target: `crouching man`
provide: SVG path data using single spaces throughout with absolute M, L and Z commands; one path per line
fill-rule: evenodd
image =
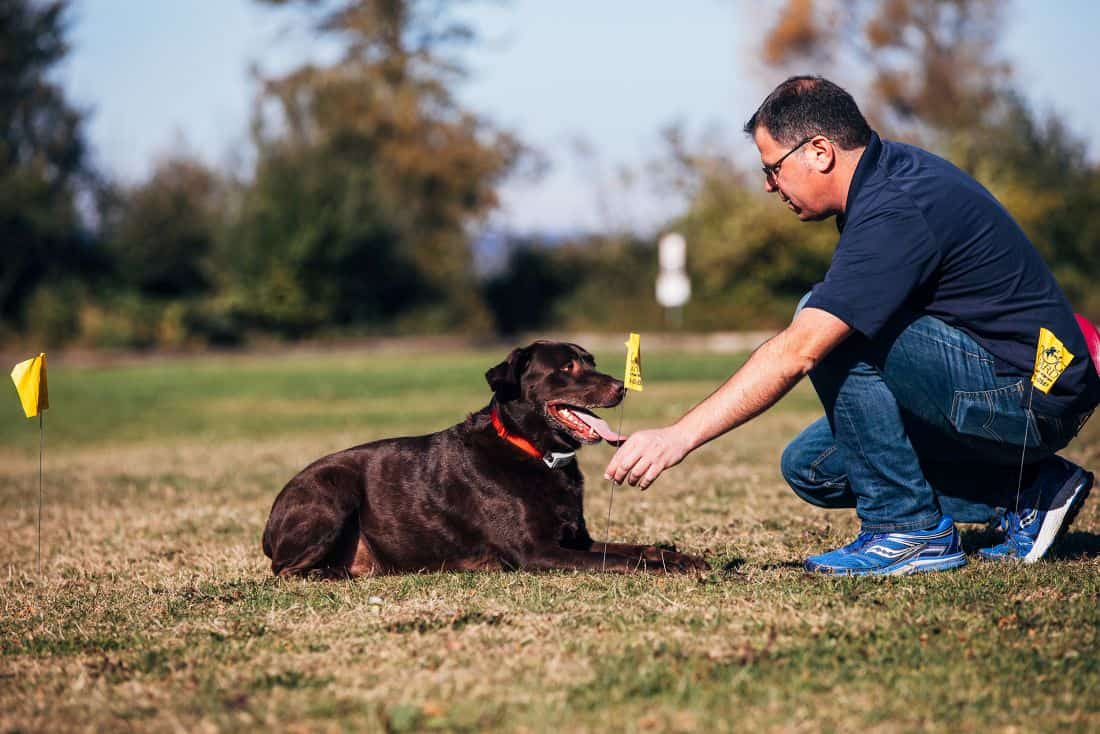
M 821 508 L 855 508 L 863 527 L 853 543 L 805 560 L 807 571 L 836 575 L 905 573 L 951 569 L 967 563 L 954 522 L 998 522 L 1004 533 L 1003 543 L 978 551 L 984 559 L 1040 560 L 1069 526 L 1092 486 L 1092 474 L 1055 454 L 1075 436 L 1100 400 L 1100 381 L 1070 306 L 1047 266 L 1019 226 L 987 190 L 955 166 L 919 148 L 879 139 L 847 92 L 821 77 L 793 77 L 774 89 L 744 127 L 759 149 L 767 192 L 775 193 L 804 222 L 836 216 L 840 237 L 826 278 L 804 298 L 790 326 L 754 352 L 746 364 L 712 394 L 673 425 L 635 433 L 618 451 L 604 472 L 609 479 L 646 488 L 693 450 L 768 409 L 804 376 L 810 376 L 826 415 L 805 429 L 783 452 L 781 472 L 798 495 Z M 1042 352 L 1058 379 L 1034 389 L 1031 383 L 1041 328 L 1050 332 Z

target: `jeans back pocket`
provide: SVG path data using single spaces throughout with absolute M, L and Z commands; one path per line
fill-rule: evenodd
M 1004 387 L 982 391 L 955 391 L 950 417 L 952 425 L 961 434 L 1018 446 L 1025 445 L 1030 448 L 1038 447 L 1041 439 L 1033 414 L 1025 410 L 1020 404 L 1024 388 L 1024 380 Z

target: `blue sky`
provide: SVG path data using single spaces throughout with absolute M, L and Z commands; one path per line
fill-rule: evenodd
M 474 77 L 459 90 L 462 101 L 507 128 L 544 153 L 551 169 L 540 181 L 514 180 L 503 187 L 503 209 L 494 216 L 495 224 L 519 230 L 569 230 L 606 226 L 650 231 L 681 204 L 651 188 L 643 178 L 625 186 L 616 175 L 622 165 L 637 167 L 660 151 L 658 129 L 677 120 L 695 137 L 712 130 L 749 164 L 756 153 L 738 129 L 779 77 L 758 66 L 751 47 L 780 3 L 742 0 L 517 0 L 475 4 L 467 13 L 484 40 L 467 58 Z M 91 112 L 87 130 L 97 165 L 122 179 L 135 182 L 148 173 L 155 158 L 182 148 L 216 165 L 246 168 L 249 159 L 248 122 L 255 87 L 249 71 L 254 63 L 268 71 L 288 70 L 307 57 L 323 57 L 326 49 L 295 14 L 244 0 L 75 0 L 70 20 L 71 53 L 59 77 L 73 101 Z M 1015 69 L 1020 86 L 1036 105 L 1063 113 L 1073 131 L 1093 141 L 1100 133 L 1100 85 L 1095 84 L 1100 2 L 1015 0 L 1001 45 Z M 1100 146 L 1090 142 L 1090 157 L 1097 159 Z

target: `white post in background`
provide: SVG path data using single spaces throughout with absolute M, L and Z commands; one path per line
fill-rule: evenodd
M 682 322 L 682 306 L 689 300 L 691 291 L 690 282 L 684 269 L 686 260 L 686 242 L 683 236 L 677 233 L 668 233 L 661 238 L 658 245 L 660 268 L 656 283 L 656 296 L 658 301 L 666 310 L 666 324 L 670 324 L 679 329 Z

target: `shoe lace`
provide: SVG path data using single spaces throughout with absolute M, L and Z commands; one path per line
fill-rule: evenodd
M 882 537 L 883 533 L 867 532 L 860 532 L 854 541 L 843 547 L 842 550 L 849 553 L 854 553 L 862 551 L 867 545 Z
M 1024 528 L 1025 517 L 1029 519 L 1029 523 L 1034 519 L 1030 517 L 1033 511 L 1029 510 L 1025 510 L 1020 512 L 1007 512 L 1005 516 L 1005 520 L 1004 524 L 1006 537 L 1010 539 L 1023 534 L 1027 534 Z

